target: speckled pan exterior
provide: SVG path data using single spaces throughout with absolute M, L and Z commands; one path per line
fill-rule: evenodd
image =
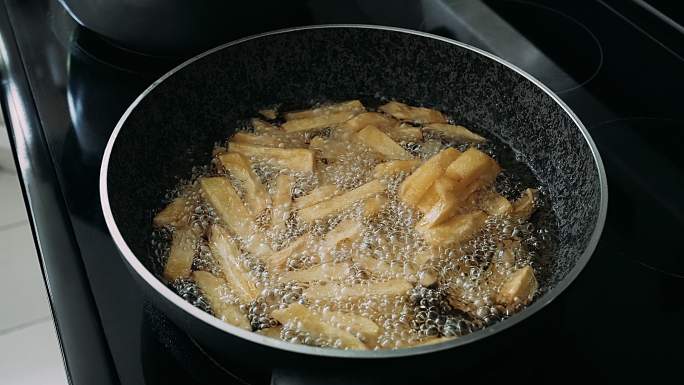
M 457 121 L 486 136 L 496 136 L 514 148 L 535 171 L 539 180 L 547 187 L 557 219 L 560 237 L 552 283 L 557 285 L 571 272 L 589 245 L 594 231 L 603 224 L 600 215 L 606 199 L 600 162 L 594 155 L 590 143 L 573 119 L 555 99 L 527 78 L 503 64 L 470 49 L 439 39 L 395 30 L 349 27 L 331 27 L 295 30 L 262 36 L 224 47 L 186 65 L 154 87 L 134 105 L 122 120 L 118 134 L 112 142 L 109 163 L 102 167 L 113 220 L 130 250 L 143 261 L 147 258 L 152 212 L 160 207 L 162 194 L 176 184 L 179 177 L 189 177 L 192 166 L 207 164 L 213 144 L 228 137 L 240 119 L 256 115 L 258 108 L 284 102 L 285 108 L 303 108 L 315 101 L 351 99 L 360 97 L 390 97 L 410 104 L 429 106 L 445 112 Z

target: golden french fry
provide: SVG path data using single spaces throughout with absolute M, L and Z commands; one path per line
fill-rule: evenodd
M 229 152 L 236 152 L 246 156 L 260 158 L 272 164 L 277 167 L 282 167 L 297 172 L 312 172 L 314 168 L 314 154 L 310 149 L 294 148 L 287 149 L 240 143 L 235 143 L 231 142 L 228 146 Z
M 387 197 L 380 195 L 374 196 L 366 199 L 363 203 L 362 210 L 362 214 L 364 218 L 371 218 L 375 216 L 380 212 L 387 202 Z
M 416 229 L 429 244 L 441 246 L 452 245 L 457 245 L 471 238 L 476 232 L 480 230 L 487 216 L 483 211 L 475 211 L 465 214 L 457 215 L 442 224 L 430 227 L 424 226 L 417 226 Z
M 271 338 L 280 339 L 280 335 L 282 330 L 282 326 L 278 326 L 261 329 L 256 332 L 257 333 Z
M 271 200 L 264 186 L 258 176 L 252 170 L 250 161 L 244 156 L 238 153 L 228 153 L 219 156 L 220 161 L 225 170 L 229 171 L 236 179 L 240 180 L 246 191 L 245 200 L 253 215 L 255 216 L 264 211 L 271 204 Z
M 413 107 L 399 102 L 393 101 L 379 107 L 380 110 L 396 118 L 422 124 L 431 123 L 446 123 L 446 119 L 442 113 L 432 109 L 421 107 Z
M 406 160 L 414 158 L 405 149 L 395 142 L 387 135 L 374 126 L 368 126 L 355 134 L 356 140 L 366 145 L 376 152 L 382 155 L 385 159 L 400 160 Z
M 247 317 L 240 309 L 238 305 L 225 302 L 222 298 L 224 296 L 222 288 L 225 286 L 225 281 L 212 275 L 211 273 L 203 271 L 194 271 L 192 275 L 193 280 L 197 285 L 208 301 L 214 315 L 223 321 L 247 330 L 251 330 L 250 322 Z
M 352 261 L 364 269 L 381 277 L 395 277 L 400 276 L 407 278 L 415 273 L 414 270 L 403 264 L 397 264 L 393 265 L 389 263 L 367 255 L 361 254 L 352 256 Z
M 441 136 L 450 139 L 466 142 L 481 143 L 487 140 L 483 137 L 476 134 L 462 126 L 440 123 L 434 123 L 423 126 L 423 130 L 436 133 Z
M 285 120 L 290 120 L 310 118 L 328 115 L 332 113 L 341 112 L 361 112 L 365 111 L 363 104 L 358 100 L 352 100 L 348 101 L 327 105 L 312 109 L 284 113 Z
M 277 131 L 281 131 L 278 127 L 261 119 L 253 118 L 251 121 L 252 127 L 254 128 L 254 132 L 258 134 L 267 134 L 272 133 Z
M 292 303 L 287 308 L 279 310 L 273 311 L 272 316 L 284 325 L 293 324 L 298 325 L 298 329 L 306 332 L 315 338 L 321 338 L 333 341 L 339 340 L 341 343 L 341 348 L 367 350 L 367 348 L 357 337 L 346 331 L 333 326 L 326 322 L 318 315 L 299 303 Z
M 283 282 L 295 281 L 302 282 L 325 281 L 341 280 L 350 273 L 350 268 L 348 263 L 323 263 L 322 264 L 314 266 L 310 268 L 285 272 L 279 276 L 279 280 Z
M 461 197 L 454 193 L 458 183 L 447 177 L 440 177 L 433 185 L 430 191 L 434 190 L 437 201 L 433 203 L 431 208 L 425 213 L 418 226 L 427 227 L 435 226 L 444 222 L 456 214 L 460 207 Z M 419 203 L 419 209 L 423 208 Z M 429 199 L 432 200 L 432 194 Z
M 329 199 L 338 194 L 338 190 L 337 186 L 330 184 L 332 185 L 324 185 L 316 188 L 306 195 L 304 195 L 294 199 L 294 209 L 302 209 L 313 205 Z
M 526 266 L 513 272 L 503 283 L 496 297 L 497 302 L 509 305 L 513 305 L 518 303 L 525 304 L 529 303 L 533 298 L 538 286 L 533 270 L 530 266 Z
M 405 172 L 407 173 L 411 172 L 421 164 L 421 161 L 417 159 L 412 159 L 408 160 L 396 160 L 384 162 L 379 164 L 374 168 L 373 173 L 373 178 L 379 179 L 391 176 L 401 172 Z
M 358 111 L 350 110 L 348 111 L 331 112 L 327 114 L 298 119 L 290 120 L 286 121 L 282 126 L 283 130 L 289 133 L 315 130 L 334 126 L 344 122 L 352 118 L 359 113 Z
M 173 234 L 172 242 L 168 259 L 164 267 L 163 276 L 167 281 L 173 281 L 179 278 L 190 277 L 192 263 L 196 252 L 196 243 L 199 238 L 195 232 L 188 228 L 182 228 L 176 230 Z
M 256 225 L 249 212 L 241 200 L 234 188 L 226 177 L 206 177 L 200 179 L 200 186 L 207 200 L 213 207 L 216 211 L 221 219 L 228 227 L 231 231 L 241 238 L 247 250 L 257 256 L 263 256 L 271 253 L 272 251 L 268 245 L 263 234 L 257 231 Z
M 284 142 L 273 135 L 257 135 L 244 132 L 236 132 L 230 139 L 231 142 L 238 143 L 266 146 L 277 147 Z
M 502 195 L 495 192 L 490 192 L 484 196 L 481 202 L 480 207 L 486 212 L 490 215 L 503 215 L 510 214 L 513 209 L 512 204 L 504 197 Z
M 259 110 L 258 113 L 267 119 L 272 120 L 277 118 L 277 111 L 274 109 L 261 109 L 263 110 Z
M 416 207 L 423 196 L 437 179 L 442 176 L 449 165 L 458 158 L 461 154 L 458 150 L 452 148 L 448 148 L 441 151 L 426 161 L 403 181 L 399 189 L 399 197 L 403 202 L 412 207 Z
M 479 188 L 494 181 L 501 169 L 495 160 L 483 152 L 471 147 L 449 165 L 444 174 L 457 182 L 458 186 L 455 192 L 464 196 L 468 195 Z
M 325 311 L 320 314 L 322 320 L 334 326 L 344 330 L 348 330 L 353 333 L 362 335 L 365 340 L 371 340 L 377 337 L 380 333 L 380 327 L 370 319 L 356 314 L 337 311 Z
M 357 188 L 305 208 L 299 211 L 299 218 L 305 222 L 310 222 L 351 207 L 355 202 L 363 200 L 369 197 L 382 192 L 386 189 L 385 184 L 378 180 L 373 180 Z
M 411 126 L 406 124 L 401 124 L 391 129 L 387 130 L 387 135 L 392 139 L 399 142 L 403 141 L 408 142 L 417 142 L 422 141 L 423 137 L 422 132 L 420 128 Z
M 328 261 L 328 257 L 333 250 L 343 241 L 348 240 L 356 240 L 360 235 L 363 229 L 363 224 L 352 219 L 346 219 L 337 224 L 338 225 L 327 233 L 316 247 L 316 254 L 321 262 L 325 262 Z
M 400 278 L 385 281 L 348 285 L 336 283 L 329 283 L 325 285 L 319 285 L 311 286 L 304 291 L 303 295 L 307 298 L 313 300 L 332 300 L 354 300 L 371 296 L 398 296 L 405 295 L 413 287 L 406 279 Z
M 225 276 L 227 283 L 234 293 L 243 303 L 248 304 L 256 299 L 258 295 L 258 290 L 253 280 L 246 270 L 241 264 L 239 258 L 240 253 L 237 245 L 228 232 L 222 227 L 218 225 L 213 225 L 211 229 L 211 234 L 209 244 L 212 253 L 217 260 Z
M 513 210 L 512 215 L 518 218 L 527 219 L 532 215 L 536 207 L 535 206 L 536 196 L 539 190 L 528 188 L 522 194 L 520 198 L 513 203 Z
M 305 249 L 311 238 L 310 233 L 306 233 L 291 241 L 287 246 L 271 254 L 265 258 L 265 261 L 272 270 L 282 270 L 286 265 L 289 258 L 293 255 Z
M 316 136 L 310 141 L 309 145 L 309 149 L 315 151 L 320 159 L 325 159 L 329 161 L 334 161 L 344 155 L 348 153 L 347 145 L 344 141 L 325 139 L 320 136 Z
M 387 130 L 398 125 L 398 121 L 384 114 L 373 112 L 366 112 L 358 115 L 347 121 L 341 125 L 342 129 L 349 133 L 355 133 L 370 125 L 374 126 L 382 130 Z
M 179 196 L 172 201 L 154 217 L 153 224 L 158 227 L 169 225 L 176 227 L 181 227 L 187 225 L 187 218 L 185 218 L 185 212 L 186 200 Z
M 272 197 L 272 214 L 271 227 L 278 228 L 284 226 L 289 216 L 292 204 L 292 191 L 295 181 L 293 177 L 287 174 L 279 174 L 275 182 L 275 191 Z

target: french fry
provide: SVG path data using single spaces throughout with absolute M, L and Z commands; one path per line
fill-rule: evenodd
M 430 190 L 434 189 L 434 194 L 437 200 L 433 203 L 431 208 L 425 213 L 418 226 L 427 227 L 435 226 L 444 222 L 456 214 L 460 206 L 461 198 L 454 193 L 458 183 L 447 177 L 440 177 L 433 185 Z M 419 203 L 419 209 L 422 209 L 421 205 Z M 432 200 L 432 194 L 429 199 Z
M 310 222 L 327 216 L 351 207 L 355 202 L 363 200 L 369 197 L 382 192 L 386 189 L 385 184 L 378 180 L 373 180 L 357 188 L 305 208 L 299 211 L 299 218 L 305 222 Z
M 214 208 L 223 222 L 227 225 L 229 229 L 242 239 L 247 250 L 257 256 L 261 256 L 269 254 L 272 252 L 263 235 L 256 230 L 256 225 L 252 217 L 228 179 L 224 177 L 206 177 L 200 179 L 200 186 L 207 200 Z
M 423 126 L 423 131 L 433 132 L 443 137 L 459 141 L 475 143 L 482 143 L 486 141 L 486 138 L 476 134 L 462 126 L 440 123 L 434 123 Z
M 251 124 L 253 128 L 255 133 L 260 134 L 267 134 L 279 131 L 281 131 L 278 127 L 261 119 L 255 118 L 251 120 Z
M 406 160 L 414 158 L 406 150 L 394 141 L 387 135 L 374 126 L 368 126 L 355 134 L 356 140 L 366 145 L 376 152 L 382 155 L 385 159 L 396 160 Z
M 237 245 L 228 232 L 222 227 L 218 225 L 213 225 L 211 229 L 211 234 L 209 244 L 212 253 L 217 260 L 224 274 L 227 283 L 235 294 L 243 303 L 248 304 L 255 300 L 258 295 L 258 290 L 252 278 L 242 266 L 239 260 L 240 253 Z
M 313 300 L 354 300 L 371 296 L 399 296 L 404 295 L 413 287 L 406 279 L 400 278 L 379 282 L 365 283 L 349 285 L 334 283 L 329 283 L 325 285 L 314 285 L 304 290 L 303 295 L 307 298 Z
M 454 286 L 448 289 L 446 296 L 447 301 L 452 308 L 468 314 L 474 315 L 476 310 L 476 306 L 469 300 L 465 299 L 464 294 L 462 289 Z
M 257 112 L 265 118 L 271 120 L 273 120 L 277 118 L 277 111 L 274 109 L 262 109 Z
M 504 197 L 502 195 L 495 192 L 490 192 L 484 196 L 480 204 L 481 208 L 490 215 L 505 215 L 509 214 L 513 211 L 513 207 L 511 203 Z
M 345 348 L 363 350 L 367 350 L 367 348 L 357 337 L 346 331 L 335 327 L 324 321 L 319 315 L 314 313 L 304 306 L 298 303 L 292 303 L 286 309 L 277 310 L 272 313 L 273 317 L 284 325 L 290 324 L 294 324 L 298 325 L 299 329 L 308 333 L 315 338 L 320 338 L 327 339 L 331 341 L 339 340 L 341 343 L 341 348 Z
M 277 147 L 284 142 L 274 136 L 270 135 L 257 135 L 244 132 L 236 132 L 230 139 L 231 142 L 238 143 L 266 146 Z
M 400 276 L 406 278 L 408 278 L 416 272 L 406 265 L 400 264 L 393 265 L 387 262 L 362 254 L 357 254 L 352 257 L 352 261 L 364 269 L 378 276 L 385 277 L 396 277 Z
M 412 159 L 408 160 L 396 160 L 384 162 L 379 164 L 374 168 L 373 173 L 373 178 L 379 179 L 391 176 L 401 172 L 405 172 L 407 173 L 411 172 L 421 164 L 421 161 L 417 159 Z
M 379 107 L 380 110 L 398 119 L 410 121 L 416 123 L 424 124 L 429 123 L 446 123 L 446 119 L 442 113 L 432 109 L 421 107 L 413 107 L 399 102 L 393 101 Z
M 522 194 L 520 198 L 516 200 L 513 204 L 513 210 L 512 215 L 517 218 L 521 218 L 527 220 L 531 216 L 535 209 L 536 196 L 539 190 L 528 188 Z
M 361 112 L 365 111 L 365 108 L 359 100 L 352 100 L 323 106 L 312 109 L 288 112 L 284 114 L 285 119 L 288 120 L 302 119 L 322 116 L 337 112 Z
M 383 114 L 374 112 L 365 112 L 367 113 L 362 113 L 356 116 L 342 124 L 341 127 L 346 133 L 355 133 L 370 125 L 374 126 L 382 130 L 387 130 L 398 125 L 399 122 L 395 119 Z
M 459 194 L 464 197 L 483 186 L 493 182 L 501 169 L 495 160 L 486 154 L 476 149 L 471 147 L 449 165 L 444 174 L 458 183 L 454 193 Z
M 292 191 L 295 181 L 293 177 L 287 174 L 279 174 L 275 182 L 275 191 L 272 197 L 272 215 L 271 226 L 274 228 L 280 228 L 284 226 L 289 216 L 292 204 Z
M 282 126 L 283 130 L 287 133 L 308 131 L 331 127 L 344 122 L 354 117 L 359 112 L 351 110 L 349 111 L 331 112 L 327 114 L 298 119 L 290 120 L 286 121 Z
M 372 340 L 378 337 L 380 333 L 380 327 L 370 319 L 356 314 L 337 311 L 325 311 L 320 314 L 322 320 L 334 326 L 344 330 L 348 330 L 353 333 L 362 335 L 365 340 Z
M 167 281 L 171 282 L 179 278 L 189 277 L 191 273 L 191 268 L 194 257 L 196 253 L 196 243 L 199 238 L 195 232 L 188 228 L 182 228 L 176 230 L 173 234 L 172 242 L 168 259 L 164 267 L 163 276 Z
M 291 256 L 305 249 L 311 238 L 310 233 L 306 233 L 291 241 L 287 246 L 271 254 L 265 258 L 265 261 L 272 270 L 281 270 L 285 267 L 288 260 Z
M 316 252 L 322 262 L 327 261 L 329 255 L 337 246 L 337 245 L 343 241 L 348 240 L 354 241 L 359 237 L 363 229 L 363 225 L 359 222 L 352 219 L 346 219 L 337 224 L 333 229 L 326 233 L 321 242 L 317 246 Z
M 496 298 L 497 302 L 508 305 L 514 305 L 519 303 L 526 304 L 531 301 L 538 287 L 538 284 L 534 274 L 533 269 L 528 265 L 513 272 L 504 282 L 498 292 Z
M 225 302 L 222 298 L 223 297 L 222 288 L 226 282 L 210 273 L 203 271 L 194 271 L 192 275 L 193 280 L 197 285 L 208 301 L 214 315 L 223 321 L 247 330 L 251 330 L 250 322 L 247 317 L 240 309 L 238 305 Z
M 172 201 L 154 217 L 153 224 L 158 227 L 169 225 L 176 227 L 181 227 L 187 224 L 187 218 L 184 218 L 185 214 L 184 215 L 186 203 L 185 198 L 179 197 Z
M 271 199 L 259 178 L 253 171 L 249 160 L 244 156 L 238 153 L 229 153 L 218 156 L 223 167 L 233 175 L 236 179 L 240 180 L 246 191 L 245 198 L 247 205 L 251 210 L 255 217 L 265 210 L 271 203 Z
M 362 208 L 362 214 L 364 218 L 371 218 L 375 216 L 380 212 L 387 202 L 387 197 L 380 195 L 376 196 L 373 196 L 363 201 Z
M 346 263 L 324 263 L 305 269 L 290 271 L 282 273 L 279 277 L 280 282 L 284 282 L 294 281 L 301 282 L 326 281 L 341 280 L 350 273 L 350 266 Z
M 278 326 L 267 328 L 261 329 L 256 332 L 257 333 L 271 338 L 280 339 L 280 335 L 282 330 L 282 326 L 278 325 Z
M 461 154 L 458 150 L 452 148 L 448 148 L 443 150 L 426 161 L 402 182 L 399 189 L 399 197 L 403 202 L 412 207 L 416 207 L 423 196 L 437 179 L 442 176 L 449 165 L 458 158 Z
M 387 135 L 392 139 L 396 141 L 417 142 L 421 141 L 424 137 L 420 128 L 404 124 L 401 124 L 391 129 L 387 130 Z
M 431 246 L 426 248 L 422 249 L 416 253 L 413 257 L 413 262 L 420 268 L 421 268 L 432 260 L 436 258 L 437 254 Z
M 480 230 L 487 216 L 483 211 L 475 211 L 465 214 L 457 215 L 442 224 L 430 227 L 424 226 L 417 226 L 416 229 L 429 244 L 438 246 L 457 245 L 471 238 L 476 232 Z
M 329 185 L 324 185 L 316 188 L 306 195 L 304 195 L 294 199 L 294 208 L 299 210 L 313 205 L 329 199 L 338 194 L 338 190 L 337 186 L 331 184 Z
M 310 141 L 309 145 L 309 149 L 315 151 L 319 158 L 328 160 L 329 161 L 334 161 L 347 153 L 346 143 L 342 141 L 336 140 L 325 139 L 320 136 L 316 136 Z
M 235 143 L 231 142 L 228 146 L 229 152 L 236 152 L 249 157 L 256 157 L 272 164 L 277 167 L 285 168 L 297 172 L 313 172 L 314 166 L 314 154 L 310 149 L 294 148 L 287 149 L 240 143 Z

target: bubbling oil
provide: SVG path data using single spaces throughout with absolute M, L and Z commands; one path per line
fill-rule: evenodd
M 295 303 L 304 304 L 314 313 L 340 312 L 356 314 L 371 320 L 380 327 L 380 332 L 371 339 L 347 326 L 346 330 L 372 349 L 394 349 L 412 346 L 435 337 L 459 337 L 488 326 L 521 310 L 524 306 L 506 307 L 493 300 L 499 287 L 488 284 L 494 272 L 505 275 L 525 266 L 532 266 L 540 284 L 537 297 L 545 290 L 551 267 L 548 256 L 553 253 L 556 228 L 550 205 L 531 169 L 517 159 L 513 151 L 491 134 L 486 142 L 475 146 L 498 161 L 503 169 L 491 189 L 510 199 L 516 199 L 525 187 L 541 188 L 535 215 L 528 221 L 517 220 L 509 216 L 490 216 L 480 231 L 471 239 L 455 247 L 431 248 L 414 229 L 422 215 L 398 199 L 398 187 L 408 173 L 399 173 L 386 179 L 388 200 L 373 218 L 364 217 L 362 204 L 355 204 L 347 210 L 307 224 L 298 220 L 295 211 L 291 212 L 283 227 L 270 228 L 267 214 L 256 218 L 257 230 L 272 250 L 280 250 L 308 232 L 314 241 L 323 237 L 342 221 L 349 219 L 363 224 L 360 236 L 348 242 L 343 242 L 328 255 L 329 262 L 349 264 L 349 272 L 337 281 L 343 285 L 367 284 L 398 278 L 406 279 L 414 287 L 403 296 L 370 295 L 352 300 L 340 299 L 310 299 L 304 294 L 307 288 L 321 283 L 282 281 L 280 272 L 271 271 L 259 258 L 244 252 L 239 259 L 260 292 L 256 301 L 242 304 L 227 286 L 222 300 L 238 305 L 247 316 L 253 331 L 281 326 L 279 337 L 288 342 L 335 348 L 343 346 L 341 339 L 309 334 L 299 321 L 282 325 L 270 315 Z M 333 160 L 317 159 L 314 173 L 288 172 L 295 180 L 291 193 L 293 198 L 302 197 L 321 185 L 333 184 L 341 191 L 356 188 L 372 180 L 372 169 L 382 161 L 371 149 L 342 137 L 334 128 L 303 133 L 277 133 L 281 148 L 307 148 L 315 136 L 338 143 L 341 155 Z M 203 235 L 193 246 L 196 251 L 191 270 L 207 271 L 221 278 L 222 271 L 208 244 L 207 235 L 211 226 L 223 222 L 203 195 L 199 185 L 199 178 L 211 176 L 227 176 L 241 197 L 246 194 L 245 187 L 213 158 L 205 167 L 194 167 L 191 177 L 182 181 L 163 198 L 166 203 L 177 197 L 185 197 L 184 215 L 192 228 Z M 397 142 L 412 155 L 424 161 L 449 146 L 465 151 L 471 144 L 448 140 L 426 132 L 421 142 Z M 153 268 L 160 276 L 168 256 L 175 228 L 167 226 L 154 229 L 151 236 L 150 251 Z M 207 312 L 212 313 L 208 300 L 190 279 L 179 279 L 168 284 L 184 299 Z M 286 272 L 310 268 L 321 262 L 313 244 L 289 255 L 285 267 Z M 258 158 L 250 158 L 252 169 L 270 193 L 275 192 L 275 179 L 284 171 Z M 514 240 L 522 245 L 511 259 L 502 258 L 500 246 L 505 240 Z M 375 271 L 358 262 L 357 257 L 382 263 L 383 269 Z M 418 258 L 429 250 L 435 257 L 422 265 Z M 223 151 L 223 143 L 216 143 L 215 153 Z M 459 292 L 459 301 L 449 300 L 455 291 Z M 253 132 L 247 126 L 240 131 Z M 332 324 L 343 329 L 345 324 Z M 422 283 L 430 277 L 428 285 Z

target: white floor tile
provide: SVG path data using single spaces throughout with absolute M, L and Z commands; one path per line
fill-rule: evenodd
M 0 231 L 0 272 L 2 272 L 2 279 L 0 279 L 0 334 L 4 330 L 48 316 L 50 313 L 45 286 L 34 245 L 30 229 L 27 223 L 20 226 Z
M 4 385 L 68 385 L 60 349 L 52 321 L 49 320 L 17 330 L 7 334 L 0 334 L 0 382 Z
M 5 225 L 27 220 L 27 214 L 20 188 L 17 176 L 13 174 L 0 170 L 0 228 Z

